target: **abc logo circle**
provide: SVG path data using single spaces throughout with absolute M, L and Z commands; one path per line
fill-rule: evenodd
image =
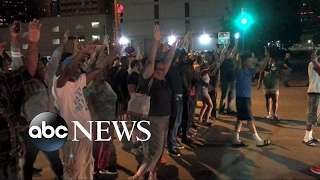
M 30 124 L 28 134 L 29 132 L 29 137 L 32 144 L 41 151 L 48 152 L 56 151 L 57 150 L 63 146 L 67 140 L 68 136 L 68 127 L 64 119 L 59 115 L 55 113 L 49 112 L 44 112 L 40 114 L 39 114 L 35 117 L 33 119 Z

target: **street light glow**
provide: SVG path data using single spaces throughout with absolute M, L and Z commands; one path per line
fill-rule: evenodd
M 236 33 L 235 36 L 236 39 L 238 39 L 240 35 L 239 33 Z
M 170 46 L 176 41 L 176 37 L 172 35 L 172 37 L 171 35 L 168 39 L 168 43 Z
M 244 17 L 241 21 L 241 22 L 243 25 L 247 24 L 247 19 L 245 18 Z
M 120 45 L 125 45 L 129 43 L 129 40 L 127 38 L 123 37 L 121 38 L 120 39 L 120 43 L 119 41 Z
M 200 42 L 203 44 L 208 44 L 210 42 L 210 38 L 209 35 L 205 34 L 200 37 Z

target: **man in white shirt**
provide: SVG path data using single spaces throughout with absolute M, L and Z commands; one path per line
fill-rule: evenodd
M 312 136 L 313 126 L 317 124 L 318 116 L 318 110 L 320 99 L 320 75 L 319 77 L 320 72 L 320 68 L 319 63 L 320 59 L 320 52 L 318 49 L 313 56 L 312 54 L 312 59 L 308 67 L 309 82 L 308 95 L 308 104 L 307 123 L 306 132 L 304 137 L 303 142 L 304 143 L 310 146 L 316 146 L 316 143 L 320 140 Z
M 101 61 L 98 62 L 93 70 L 85 74 L 80 74 L 80 62 L 83 62 L 90 54 L 94 52 L 95 45 L 89 44 L 73 58 L 67 58 L 62 64 L 63 69 L 53 85 L 58 107 L 60 111 L 60 115 L 64 118 L 68 126 L 68 139 L 64 146 L 62 147 L 64 167 L 64 179 L 92 179 L 94 170 L 94 160 L 92 154 L 93 138 L 91 142 L 92 134 L 88 137 L 77 128 L 76 133 L 74 131 L 74 125 L 71 121 L 76 121 L 80 123 L 87 132 L 92 133 L 90 124 L 91 118 L 83 92 L 83 88 L 89 84 L 94 79 L 96 75 L 103 71 L 105 67 L 113 62 L 114 55 L 106 57 L 101 56 Z M 71 141 L 76 139 L 79 141 Z

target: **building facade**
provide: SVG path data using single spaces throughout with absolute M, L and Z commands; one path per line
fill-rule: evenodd
M 85 44 L 90 41 L 97 39 L 103 39 L 105 34 L 112 36 L 113 30 L 112 26 L 113 20 L 111 16 L 103 14 L 98 15 L 73 16 L 63 17 L 48 17 L 39 20 L 42 24 L 41 34 L 41 38 L 39 44 L 39 53 L 43 56 L 51 56 L 53 52 L 60 44 L 60 42 L 63 37 L 65 31 L 68 30 L 70 31 L 70 35 L 75 36 L 82 37 L 78 40 L 82 43 Z M 7 42 L 8 46 L 6 48 L 8 51 L 10 47 L 10 41 L 9 28 L 2 28 L 0 31 L 0 36 L 1 42 Z M 21 50 L 24 55 L 28 46 L 24 37 L 20 37 Z M 69 52 L 73 52 L 74 45 L 70 39 L 65 48 L 65 50 Z M 27 31 L 28 27 L 28 23 L 22 23 L 22 30 Z
M 233 8 L 233 0 L 155 0 L 118 0 L 118 3 L 124 5 L 123 16 L 123 23 L 120 24 L 120 32 L 121 36 L 127 38 L 133 47 L 140 47 L 143 54 L 148 53 L 152 43 L 153 24 L 159 24 L 162 32 L 164 40 L 163 41 L 172 35 L 180 37 L 183 37 L 188 30 L 193 31 L 193 39 L 190 48 L 192 50 L 198 51 L 209 50 L 217 50 L 217 38 L 218 34 L 221 30 L 220 20 L 223 18 L 228 18 L 227 9 Z M 209 39 L 203 40 L 203 37 L 209 37 Z
M 28 4 L 27 0 L 2 0 L 0 4 L 0 28 L 7 28 L 10 23 L 13 23 L 14 20 L 18 20 L 23 22 L 27 22 L 28 13 L 27 10 L 27 4 Z

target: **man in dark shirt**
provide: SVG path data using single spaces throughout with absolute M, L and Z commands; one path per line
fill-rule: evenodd
M 123 56 L 120 58 L 121 66 L 115 75 L 115 90 L 114 90 L 117 95 L 118 98 L 117 103 L 118 107 L 117 116 L 121 117 L 120 118 L 120 120 L 126 120 L 127 103 L 128 101 L 129 94 L 127 84 L 127 80 L 129 65 L 129 59 L 127 56 Z
M 142 62 L 139 60 L 134 59 L 130 64 L 131 72 L 128 76 L 127 79 L 127 84 L 128 90 L 130 95 L 136 93 L 138 86 L 140 78 L 140 74 L 143 68 Z M 143 154 L 139 148 L 140 144 L 136 137 L 139 137 L 139 130 L 135 127 L 132 133 L 132 138 L 133 148 L 131 148 L 131 153 L 138 156 L 139 155 L 143 155 Z M 135 121 L 140 120 L 136 117 L 130 117 L 132 118 L 130 119 Z
M 128 45 L 125 49 L 126 56 L 129 57 L 133 57 L 135 52 L 135 50 L 131 45 L 129 42 Z
M 236 112 L 232 110 L 232 104 L 235 97 L 235 77 L 234 73 L 235 69 L 235 65 L 232 59 L 233 59 L 236 53 L 238 44 L 238 42 L 236 39 L 235 45 L 231 53 L 228 50 L 225 54 L 225 58 L 222 63 L 220 67 L 220 78 L 221 92 L 221 96 L 219 108 L 218 113 L 221 114 L 236 114 Z M 225 106 L 227 106 L 226 113 L 225 110 Z
M 120 67 L 120 57 L 116 57 L 114 61 L 114 64 L 110 68 L 107 73 L 108 79 L 108 81 L 114 91 L 116 90 L 115 75 L 118 70 Z
M 171 155 L 176 156 L 180 156 L 180 154 L 175 150 L 178 149 L 183 149 L 184 147 L 179 144 L 177 140 L 177 137 L 178 131 L 182 121 L 183 107 L 183 101 L 182 97 L 183 93 L 183 87 L 181 70 L 181 66 L 179 66 L 179 58 L 178 58 L 181 52 L 181 50 L 177 49 L 173 60 L 174 64 L 170 66 L 170 68 L 166 76 L 166 80 L 172 91 L 171 104 L 171 111 L 169 124 L 169 128 L 167 140 L 168 152 Z
M 28 126 L 19 125 L 18 121 L 20 114 L 16 114 L 14 106 L 11 102 L 13 94 L 21 90 L 26 83 L 28 81 L 35 75 L 38 64 L 38 42 L 40 38 L 40 33 L 41 25 L 38 20 L 33 20 L 29 25 L 29 30 L 28 34 L 26 38 L 28 42 L 28 54 L 24 62 L 24 67 L 21 67 L 11 73 L 1 73 L 0 77 L 1 81 L 0 90 L 2 94 L 0 100 L 0 137 L 1 135 L 0 146 L 1 151 L 0 158 L 0 179 L 6 180 L 7 179 L 14 180 L 18 179 L 19 165 L 19 158 L 23 157 L 25 153 L 25 147 L 20 136 L 19 137 L 19 132 L 25 130 Z M 4 48 L 5 44 L 0 44 L 0 51 Z
M 288 53 L 286 53 L 283 65 L 282 67 L 284 75 L 283 82 L 284 87 L 290 87 L 288 83 L 288 82 L 290 79 L 292 71 L 292 65 L 290 61 L 290 59 L 291 55 Z

